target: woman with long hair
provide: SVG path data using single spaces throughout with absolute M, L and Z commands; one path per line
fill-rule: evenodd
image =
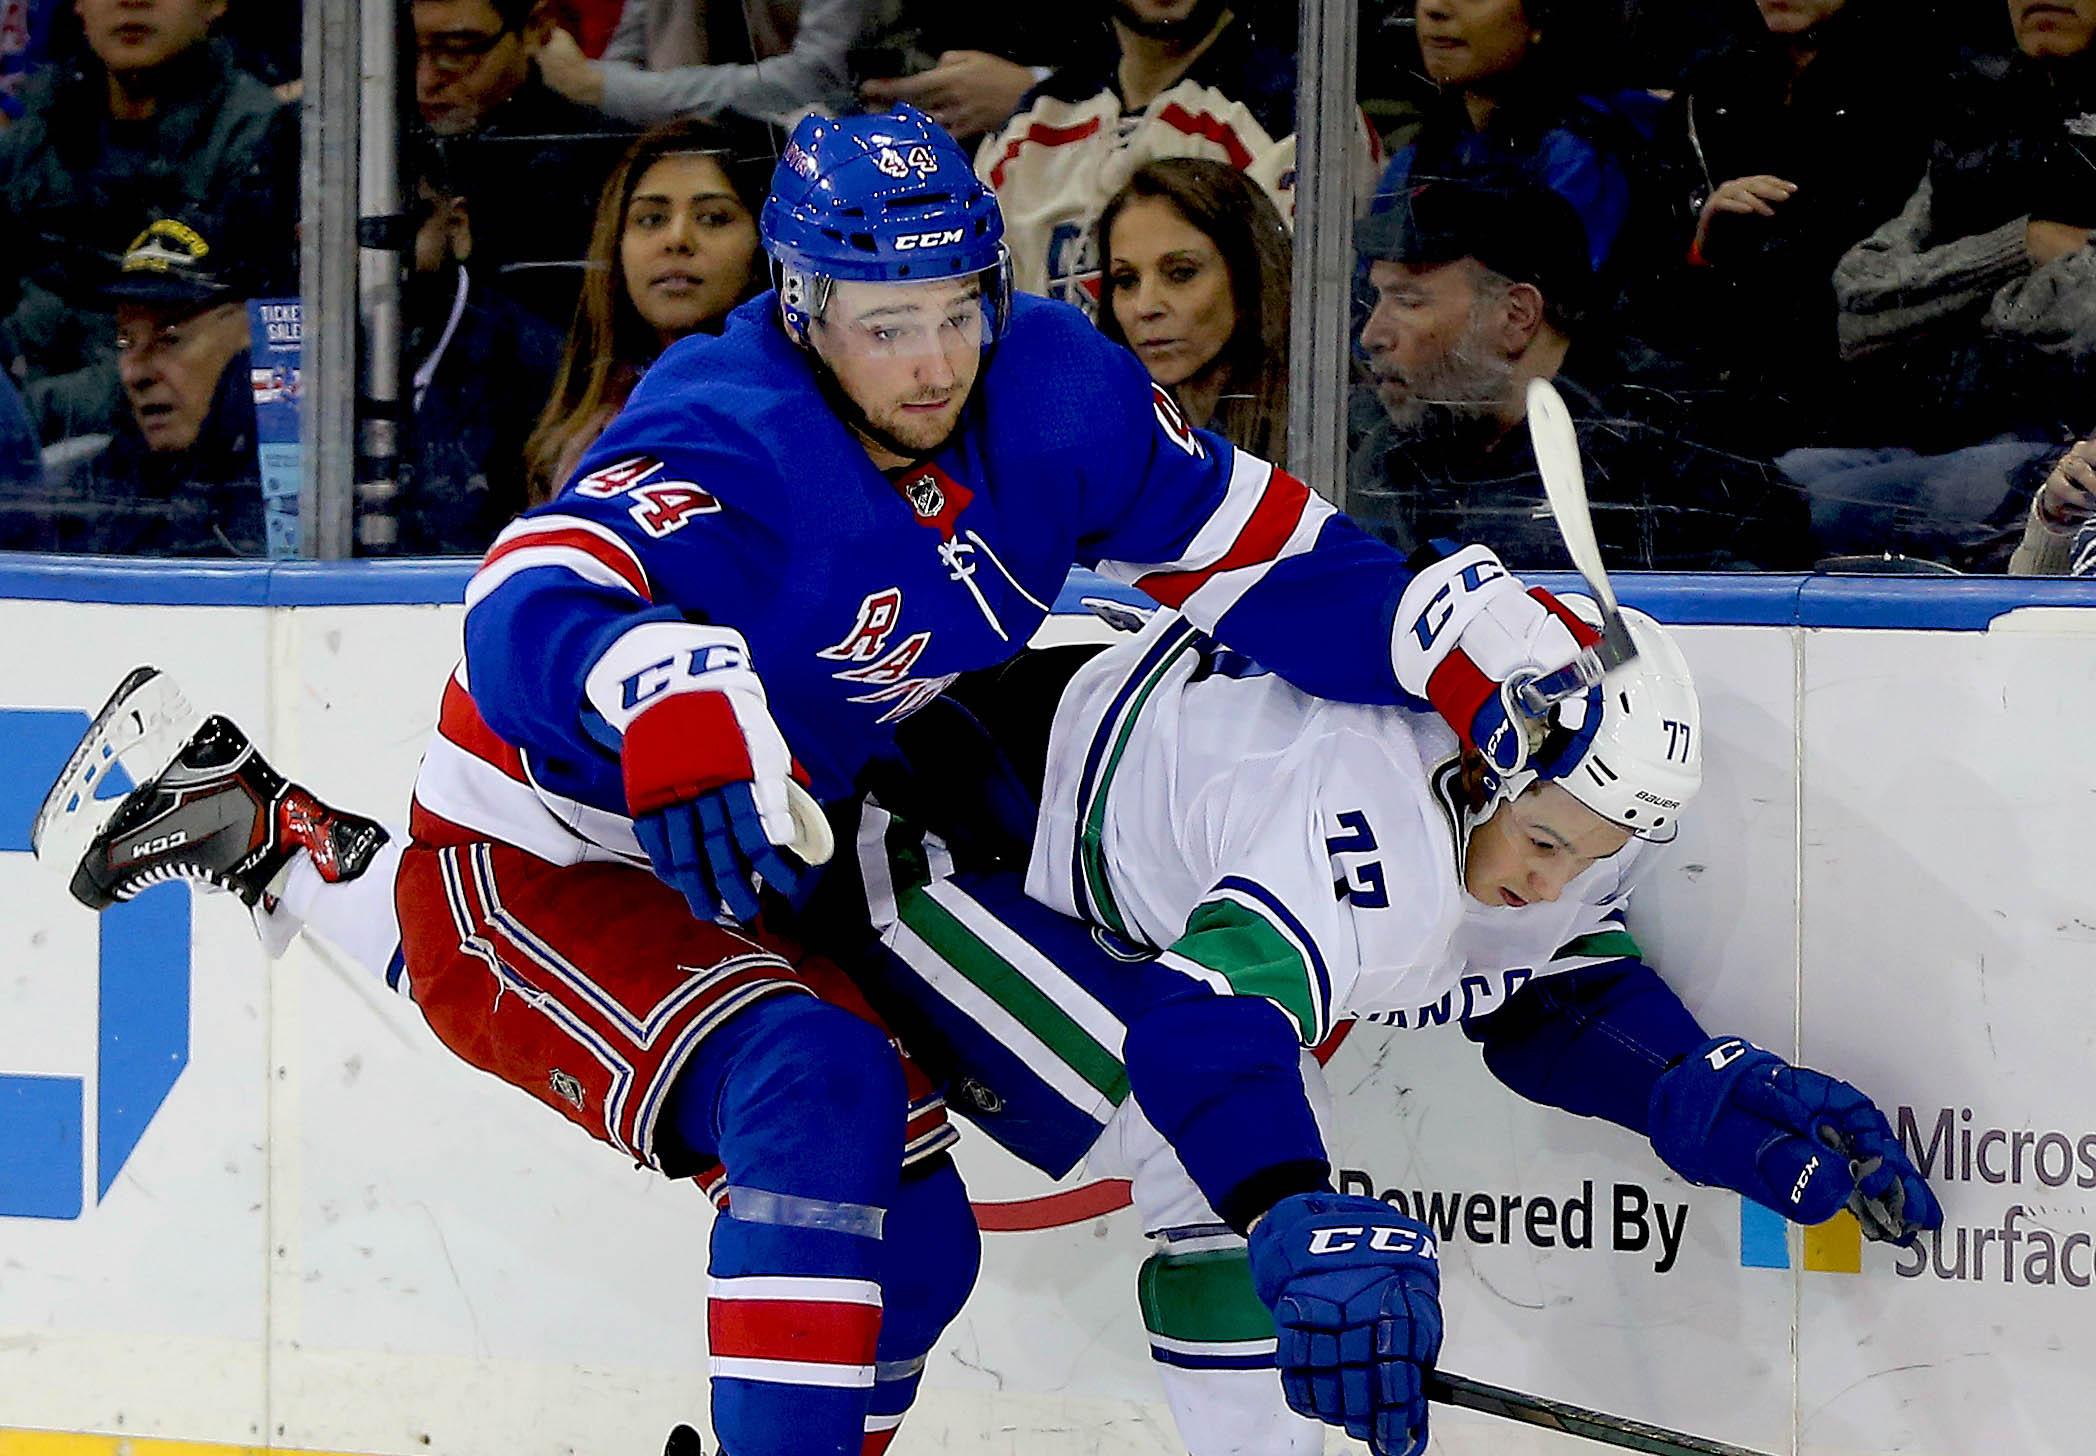
M 525 448 L 531 501 L 538 504 L 557 492 L 591 443 L 625 403 L 645 370 L 670 343 L 695 332 L 718 332 L 731 308 L 760 291 L 763 279 L 755 220 L 774 158 L 768 134 L 757 128 L 683 118 L 655 127 L 636 139 L 606 182 L 592 233 L 585 280 L 553 392 Z
M 1108 201 L 1095 227 L 1102 268 L 1097 319 L 1103 333 L 1136 352 L 1155 382 L 1169 391 L 1191 424 L 1212 428 L 1236 445 L 1277 463 L 1285 462 L 1291 255 L 1288 227 L 1262 188 L 1226 164 L 1205 159 L 1173 158 L 1148 162 Z

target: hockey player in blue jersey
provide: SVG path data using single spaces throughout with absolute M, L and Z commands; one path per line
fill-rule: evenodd
M 172 873 L 211 877 L 260 902 L 295 858 L 323 879 L 379 873 L 396 887 L 405 984 L 444 1043 L 631 1157 L 674 1175 L 718 1159 L 727 1183 L 709 1254 L 714 1425 L 729 1456 L 835 1456 L 884 1447 L 913 1394 L 924 1351 L 967 1292 L 976 1247 L 957 1176 L 916 1131 L 889 1045 L 862 1021 L 809 994 L 793 949 L 763 925 L 758 886 L 789 896 L 807 888 L 789 783 L 843 801 L 895 754 L 895 727 L 963 674 L 1011 659 L 1034 631 L 1073 562 L 1130 583 L 1313 695 L 1433 709 L 1507 773 L 1531 766 L 1508 687 L 1521 674 L 1561 667 L 1578 648 L 1561 619 L 1482 549 L 1407 565 L 1286 473 L 1186 424 L 1137 363 L 1067 306 L 1013 296 L 997 206 L 948 136 L 907 107 L 892 115 L 804 121 L 786 147 L 760 225 L 776 288 L 735 312 L 721 336 L 686 339 L 665 352 L 559 497 L 503 531 L 467 589 L 463 650 L 416 786 L 408 842 L 374 850 L 372 833 L 270 779 L 236 729 L 216 718 L 90 839 L 74 887 L 103 904 Z M 198 831 L 172 844 L 164 826 L 186 815 Z M 909 1152 L 931 1155 L 897 1181 Z

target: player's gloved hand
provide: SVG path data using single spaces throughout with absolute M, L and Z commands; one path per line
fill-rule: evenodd
M 1529 761 L 1542 735 L 1540 726 L 1523 711 L 1514 695 L 1523 679 L 1557 670 L 1600 637 L 1545 589 L 1525 587 L 1487 547 L 1475 545 L 1459 549 L 1437 542 L 1415 554 L 1410 563 L 1417 573 L 1400 598 L 1394 630 L 1393 659 L 1400 687 L 1432 703 L 1468 747 L 1477 750 L 1502 777 L 1532 766 L 1543 777 L 1558 777 L 1577 765 L 1600 722 L 1598 686 L 1560 706 L 1557 719 L 1567 730 L 1546 760 Z
M 1438 1359 L 1442 1332 L 1436 1243 L 1429 1229 L 1377 1199 L 1313 1192 L 1284 1198 L 1256 1223 L 1250 1235 L 1250 1262 L 1257 1293 L 1274 1313 L 1278 1337 L 1277 1360 L 1288 1405 L 1300 1414 L 1342 1426 L 1379 1456 L 1420 1456 L 1427 1444 L 1428 1411 L 1422 1373 Z
M 1883 1113 L 1858 1088 L 1825 1074 L 1794 1065 L 1741 1039 L 1720 1037 L 1704 1043 L 1657 1079 L 1650 1104 L 1651 1140 L 1663 1161 L 1693 1182 L 1731 1188 L 1805 1225 L 1824 1222 L 1846 1205 L 1873 1239 L 1911 1246 L 1921 1230 L 1941 1226 L 1943 1211 L 1924 1178 L 1905 1153 Z
M 791 896 L 804 873 L 782 850 L 795 836 L 786 794 L 793 762 L 768 706 L 742 636 L 729 628 L 658 619 L 628 629 L 604 652 L 585 680 L 588 701 L 620 736 L 620 756 L 628 807 L 638 837 L 659 877 L 683 894 L 696 917 L 711 921 L 724 912 L 744 921 L 757 917 L 756 877 Z

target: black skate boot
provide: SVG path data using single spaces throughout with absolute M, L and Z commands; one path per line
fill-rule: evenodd
M 98 716 L 39 811 L 31 839 L 38 856 L 63 874 L 71 859 L 70 893 L 97 911 L 172 878 L 201 882 L 231 892 L 252 908 L 265 903 L 294 854 L 304 850 L 327 882 L 349 881 L 362 872 L 389 836 L 373 821 L 330 808 L 276 772 L 230 719 L 215 715 L 203 720 L 157 669 L 139 668 L 127 677 Z M 108 803 L 93 799 L 93 787 L 118 762 L 139 784 L 103 819 Z
M 672 1429 L 662 1456 L 704 1456 L 702 1441 L 695 1429 L 688 1425 L 681 1424 Z

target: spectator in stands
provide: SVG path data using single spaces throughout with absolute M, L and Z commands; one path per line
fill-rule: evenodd
M 1761 460 L 1713 445 L 1680 370 L 1630 341 L 1595 338 L 1597 285 L 1579 218 L 1559 194 L 1518 177 L 1487 186 L 1474 181 L 1421 183 L 1392 209 L 1364 220 L 1357 236 L 1378 300 L 1361 336 L 1383 412 L 1356 453 L 1347 512 L 1388 539 L 1408 548 L 1441 537 L 1484 542 L 1522 571 L 1569 564 L 1547 507 L 1525 427 L 1529 381 L 1551 378 L 1564 396 L 1578 428 L 1599 543 L 1609 564 L 1627 569 L 1694 570 L 1797 565 L 1806 555 L 1804 511 Z
M 629 135 L 592 109 L 558 94 L 542 79 L 536 59 L 548 33 L 540 0 L 411 0 L 417 48 L 416 95 L 422 123 L 449 142 L 454 174 L 462 180 L 475 233 L 474 269 L 559 328 L 571 312 L 581 284 L 581 264 L 596 198 Z
M 1909 0 L 1759 0 L 1760 35 L 1709 55 L 1691 68 L 1669 118 L 1669 133 L 1685 152 L 1697 218 L 1690 262 L 1674 301 L 1695 327 L 1669 337 L 1696 345 L 1700 362 L 1756 401 L 1772 450 L 1820 442 L 1837 423 L 1840 369 L 1832 270 L 1846 251 L 1897 212 L 1922 175 L 1928 139 L 1914 118 L 1932 113 L 1928 92 L 1941 71 L 1913 40 Z
M 1097 252 L 1103 263 L 1098 321 L 1101 331 L 1136 352 L 1155 382 L 1170 391 L 1188 421 L 1213 429 L 1238 446 L 1276 463 L 1285 463 L 1291 255 L 1288 228 L 1261 187 L 1227 164 L 1202 158 L 1168 158 L 1144 164 L 1109 201 L 1099 220 Z
M 2096 251 L 2086 246 L 2096 217 L 2096 138 L 2084 134 L 2096 105 L 2096 0 L 2008 0 L 2017 52 L 1978 60 L 1950 87 L 1924 176 L 1900 213 L 1844 255 L 1834 273 L 1840 345 L 1846 364 L 1841 444 L 1790 451 L 1777 463 L 1811 498 L 1815 538 L 1826 552 L 1904 554 L 1966 569 L 1999 570 L 2022 528 L 2032 476 L 2047 472 L 2063 441 L 2086 433 L 2095 422 L 2087 405 L 2096 355 Z
M 40 71 L 46 62 L 50 23 L 57 0 L 0 0 L 0 130 L 23 113 L 22 92 L 25 83 Z
M 713 118 L 730 113 L 761 121 L 787 123 L 812 110 L 833 115 L 850 107 L 847 57 L 867 21 L 868 0 L 749 0 L 745 3 L 708 5 L 704 0 L 628 0 L 602 59 L 590 60 L 572 35 L 554 30 L 539 60 L 547 81 L 565 96 L 628 124 L 645 125 L 684 115 Z
M 525 448 L 531 497 L 539 502 L 559 491 L 590 444 L 622 407 L 646 369 L 666 346 L 692 333 L 718 333 L 732 307 L 761 291 L 765 282 L 754 221 L 768 189 L 771 160 L 763 133 L 688 119 L 663 124 L 637 139 L 606 185 L 596 216 L 587 277 L 552 393 Z
M 1370 204 L 1375 211 L 1390 206 L 1418 181 L 1519 172 L 1564 197 L 1582 222 L 1593 269 L 1611 295 L 1648 276 L 1657 263 L 1686 247 L 1686 218 L 1677 216 L 1652 149 L 1662 118 L 1661 104 L 1649 93 L 1612 86 L 1616 34 L 1593 7 L 1574 7 L 1561 0 L 1416 0 L 1416 30 L 1425 70 L 1440 92 L 1412 141 L 1394 152 Z
M 1221 0 L 1113 0 L 1112 48 L 1093 60 L 1073 63 L 1049 76 L 1004 128 L 982 143 L 976 169 L 999 194 L 1018 287 L 1092 308 L 1099 287 L 1093 223 L 1102 207 L 1139 165 L 1164 156 L 1201 156 L 1228 162 L 1266 187 L 1284 217 L 1291 216 L 1295 163 L 1295 63 L 1292 32 L 1263 37 Z M 1364 171 L 1372 165 L 1373 145 L 1363 130 Z
M 118 418 L 121 400 L 110 342 L 114 332 L 103 294 L 128 243 L 151 221 L 238 199 L 256 260 L 277 287 L 289 281 L 295 262 L 297 120 L 260 81 L 239 71 L 210 30 L 226 0 L 75 0 L 88 50 L 81 64 L 48 72 L 26 88 L 24 116 L 0 134 L 0 187 L 7 218 L 0 230 L 0 296 L 8 310 L 0 324 L 0 367 L 14 371 L 43 440 L 111 430 Z
M 105 300 L 116 312 L 115 344 L 126 408 L 107 446 L 38 490 L 12 490 L 0 496 L 0 549 L 183 557 L 264 554 L 263 506 L 254 438 L 253 392 L 248 370 L 249 322 L 245 301 L 252 293 L 257 271 L 224 250 L 239 245 L 239 230 L 202 222 L 159 219 L 135 239 Z
M 474 280 L 466 265 L 475 248 L 471 216 L 440 139 L 426 138 L 412 149 L 413 205 L 418 225 L 403 311 L 412 421 L 398 493 L 393 497 L 394 549 L 407 554 L 480 554 L 526 501 L 524 444 L 537 411 L 549 397 L 560 350 L 560 333 L 500 292 Z
M 2096 217 L 2096 142 L 2085 119 L 2096 110 L 2096 0 L 2008 0 L 2018 48 L 2012 56 L 1983 58 L 1958 78 L 1940 115 L 1925 174 L 1900 213 L 1843 256 L 1835 271 L 1840 347 L 1859 386 L 1848 401 L 1852 422 L 1846 443 L 1945 450 L 2009 431 L 2052 437 L 2064 422 L 2077 435 L 2095 421 L 2078 417 L 2088 381 L 2074 369 L 2096 346 L 2096 255 L 2085 246 Z

